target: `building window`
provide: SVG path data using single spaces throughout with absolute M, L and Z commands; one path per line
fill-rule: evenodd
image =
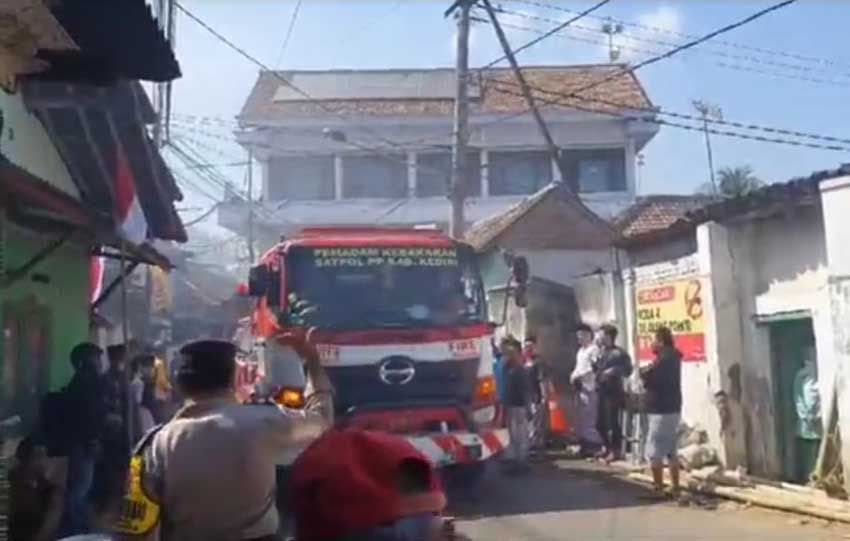
M 269 162 L 268 173 L 268 191 L 267 198 L 272 201 L 283 200 L 325 200 L 334 199 L 334 160 L 331 155 L 321 157 L 282 157 L 274 158 Z
M 535 192 L 552 182 L 552 162 L 549 153 L 544 151 L 514 151 L 510 152 L 489 152 L 489 179 L 490 195 L 527 195 Z
M 448 196 L 448 185 L 450 181 L 452 165 L 452 158 L 451 153 L 442 153 L 417 154 L 417 172 L 416 193 L 417 197 Z M 470 196 L 479 196 L 481 192 L 481 169 L 480 152 L 468 153 L 467 162 L 466 188 L 465 195 Z
M 405 155 L 382 155 L 380 156 L 348 156 L 343 158 L 343 198 L 402 198 L 407 197 L 408 183 L 408 170 Z
M 612 192 L 626 191 L 625 150 L 621 148 L 613 148 L 611 149 L 568 149 L 562 152 L 566 173 L 577 180 L 580 193 Z

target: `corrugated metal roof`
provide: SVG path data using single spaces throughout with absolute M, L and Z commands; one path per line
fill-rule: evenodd
M 753 191 L 743 197 L 729 198 L 707 203 L 687 211 L 683 215 L 665 228 L 660 228 L 623 238 L 623 245 L 634 245 L 649 244 L 692 231 L 700 224 L 710 221 L 723 221 L 735 218 L 750 217 L 767 217 L 790 207 L 819 204 L 820 195 L 819 185 L 822 181 L 850 175 L 850 164 L 843 164 L 835 169 L 817 171 L 806 177 L 797 177 L 783 183 L 775 183 Z

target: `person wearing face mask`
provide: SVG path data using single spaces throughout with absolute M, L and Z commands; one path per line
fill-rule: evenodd
M 807 481 L 813 467 L 816 462 L 822 436 L 821 403 L 817 375 L 817 369 L 813 355 L 809 354 L 795 376 L 793 384 L 793 391 L 795 410 L 797 417 L 797 432 L 796 436 L 797 444 L 802 460 L 799 461 L 800 469 L 797 473 L 798 479 Z
M 592 328 L 585 324 L 580 324 L 576 329 L 576 335 L 579 348 L 576 354 L 576 362 L 575 367 L 570 377 L 570 381 L 576 393 L 577 405 L 577 432 L 582 456 L 590 456 L 601 446 L 601 439 L 596 427 L 598 415 L 598 401 L 594 368 L 599 355 L 599 348 L 594 344 Z
M 623 438 L 621 417 L 625 404 L 625 380 L 632 372 L 631 360 L 628 354 L 616 345 L 616 340 L 618 332 L 615 326 L 609 324 L 601 326 L 597 336 L 597 344 L 600 350 L 595 371 L 598 395 L 599 412 L 597 428 L 604 445 L 603 458 L 609 463 L 619 459 L 621 455 Z

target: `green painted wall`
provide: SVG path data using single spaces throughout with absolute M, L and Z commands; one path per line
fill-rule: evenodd
M 88 250 L 85 246 L 68 244 L 53 253 L 35 267 L 27 277 L 17 282 L 8 289 L 0 290 L 0 309 L 7 303 L 20 301 L 32 296 L 47 309 L 49 325 L 49 386 L 54 389 L 66 384 L 72 373 L 68 354 L 74 345 L 88 339 L 88 307 L 89 267 Z M 7 270 L 17 269 L 50 242 L 51 238 L 33 233 L 5 222 L 3 226 L 5 230 L 5 253 Z M 32 281 L 32 274 L 45 275 L 48 279 L 47 283 Z M 0 333 L 0 341 L 5 339 L 4 333 Z M 0 355 L 6 350 L 0 347 Z

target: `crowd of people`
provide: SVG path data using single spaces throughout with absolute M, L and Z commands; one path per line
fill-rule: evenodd
M 655 330 L 652 348 L 654 359 L 635 370 L 628 354 L 616 344 L 618 332 L 615 326 L 607 324 L 594 331 L 590 326 L 583 324 L 578 326 L 576 333 L 578 347 L 575 366 L 570 378 L 574 393 L 576 431 L 582 456 L 602 459 L 609 463 L 621 459 L 624 449 L 622 420 L 627 409 L 638 430 L 631 451 L 639 461 L 648 461 L 652 472 L 655 491 L 658 497 L 676 496 L 679 491 L 679 464 L 677 458 L 677 443 L 682 403 L 681 378 L 681 353 L 676 349 L 672 333 L 668 327 L 660 327 Z M 665 463 L 669 466 L 671 481 L 671 493 L 664 493 L 663 470 Z
M 109 516 L 119 504 L 124 489 L 132 446 L 148 431 L 167 418 L 173 410 L 170 381 L 163 348 L 146 348 L 133 341 L 108 347 L 105 352 L 95 343 L 82 343 L 73 348 L 69 358 L 74 373 L 68 384 L 59 391 L 48 393 L 42 398 L 37 425 L 17 447 L 16 464 L 10 474 L 10 484 L 12 507 L 10 515 L 10 537 L 14 540 L 48 541 L 59 537 L 83 534 L 96 528 L 98 517 Z
M 547 442 L 548 430 L 548 409 L 546 401 L 549 393 L 550 377 L 546 369 L 546 365 L 538 354 L 535 336 L 527 336 L 523 344 L 510 334 L 501 339 L 498 344 L 493 343 L 494 368 L 499 406 L 499 414 L 509 432 L 510 442 L 504 461 L 506 474 L 521 474 L 529 472 L 529 458 L 542 453 Z
M 457 540 L 450 521 L 440 517 L 446 501 L 432 464 L 403 438 L 333 427 L 333 389 L 308 335 L 282 338 L 302 357 L 312 392 L 303 409 L 240 406 L 234 395 L 237 347 L 228 342 L 205 340 L 183 346 L 170 371 L 161 353 L 131 344 L 107 347 L 108 368 L 101 369 L 102 348 L 88 342 L 76 346 L 69 357 L 75 373 L 66 387 L 44 397 L 38 428 L 20 443 L 11 475 L 12 501 L 10 539 L 44 541 L 111 528 L 136 539 L 269 541 L 280 538 L 281 522 L 275 503 L 275 464 L 281 454 L 308 446 L 291 468 L 292 508 L 296 540 L 344 539 L 400 541 L 406 539 Z M 576 330 L 579 346 L 570 380 L 575 390 L 577 433 L 584 456 L 618 460 L 623 448 L 622 413 L 638 385 L 645 430 L 646 450 L 658 494 L 664 496 L 663 466 L 669 464 L 673 492 L 679 491 L 676 440 L 682 401 L 680 380 L 681 358 L 668 328 L 657 328 L 653 349 L 656 358 L 634 370 L 628 354 L 616 345 L 617 329 L 609 324 L 594 330 L 584 324 Z M 521 342 L 509 335 L 493 346 L 500 415 L 511 434 L 504 467 L 511 475 L 528 472 L 530 458 L 547 444 L 547 410 L 552 391 L 551 375 L 538 355 L 534 336 Z M 177 409 L 174 397 L 179 394 L 183 405 Z
M 433 464 L 403 437 L 351 429 L 333 429 L 333 389 L 308 336 L 281 336 L 301 356 L 312 391 L 303 409 L 243 406 L 235 398 L 236 347 L 230 342 L 203 340 L 184 345 L 174 363 L 174 389 L 184 402 L 168 421 L 141 435 L 142 425 L 129 437 L 123 438 L 128 408 L 145 409 L 152 418 L 171 413 L 157 386 L 158 361 L 147 353 L 135 354 L 128 366 L 129 348 L 109 349 L 109 368 L 103 373 L 97 369 L 101 348 L 83 343 L 72 350 L 73 379 L 62 391 L 46 396 L 39 429 L 19 445 L 12 480 L 11 540 L 51 541 L 72 534 L 107 531 L 112 539 L 159 539 L 173 541 L 269 541 L 283 539 L 279 513 L 275 506 L 275 463 L 280 455 L 307 446 L 292 467 L 291 491 L 297 495 L 287 512 L 294 518 L 296 541 L 457 541 L 465 538 L 454 531 L 453 521 L 443 516 L 447 500 Z M 120 506 L 107 522 L 99 525 L 91 518 L 113 495 L 118 489 Z M 67 476 L 53 476 L 51 460 L 64 458 Z

